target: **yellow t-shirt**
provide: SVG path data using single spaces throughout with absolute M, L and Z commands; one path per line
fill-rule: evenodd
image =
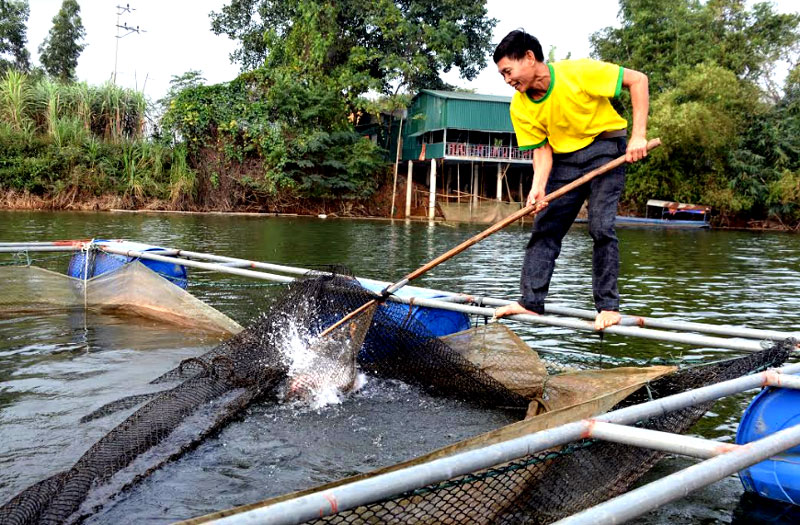
M 590 144 L 597 135 L 605 131 L 625 129 L 628 123 L 612 107 L 609 98 L 618 96 L 622 87 L 623 68 L 614 64 L 588 59 L 558 61 L 547 65 L 551 76 L 549 90 L 541 99 L 533 100 L 527 94 L 518 92 L 513 96 L 510 106 L 510 113 L 520 150 L 535 149 L 549 142 L 555 153 L 567 153 L 576 151 Z

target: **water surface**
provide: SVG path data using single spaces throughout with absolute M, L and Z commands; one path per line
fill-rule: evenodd
M 269 497 L 399 461 L 509 422 L 513 414 L 481 411 L 463 402 L 435 399 L 400 383 L 371 380 L 361 392 L 319 411 L 263 404 L 251 407 L 244 416 L 186 456 L 160 470 L 96 515 L 95 521 L 169 521 Z M 219 342 L 215 338 L 153 322 L 81 312 L 30 314 L 0 319 L 0 500 L 4 501 L 32 483 L 72 465 L 83 452 L 130 412 L 79 424 L 79 417 L 121 396 L 152 391 L 149 381 L 185 358 L 200 354 Z M 306 267 L 343 263 L 359 276 L 394 281 L 479 231 L 481 227 L 396 221 L 205 215 L 163 215 L 80 213 L 0 212 L 0 241 L 34 241 L 73 238 L 126 238 L 168 246 Z M 622 309 L 627 313 L 791 331 L 800 331 L 800 237 L 781 233 L 620 229 Z M 606 366 L 626 362 L 645 364 L 663 358 L 691 362 L 734 356 L 736 352 L 606 336 L 510 323 L 511 327 L 544 356 Z M 527 228 L 512 226 L 431 271 L 413 284 L 492 297 L 516 298 Z M 243 324 L 257 314 L 281 288 L 272 284 L 190 269 L 190 292 Z M 741 484 L 733 477 L 642 518 L 641 523 L 741 523 Z M 551 288 L 551 301 L 591 310 L 591 242 L 585 227 L 575 226 L 565 240 Z M 729 440 L 750 394 L 722 401 L 692 432 L 709 438 Z M 681 457 L 662 462 L 655 473 L 659 475 L 692 462 Z M 40 263 L 65 270 L 66 258 L 58 255 Z

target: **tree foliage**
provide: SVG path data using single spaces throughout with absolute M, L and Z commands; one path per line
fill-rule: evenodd
M 239 41 L 240 47 L 231 57 L 242 65 L 243 74 L 230 84 L 185 88 L 172 98 L 162 123 L 166 132 L 189 145 L 189 155 L 197 163 L 209 155 L 209 146 L 219 153 L 215 156 L 238 166 L 225 171 L 232 172 L 250 167 L 237 183 L 271 195 L 287 189 L 300 196 L 357 198 L 371 195 L 386 170 L 384 151 L 355 132 L 354 123 L 362 112 L 378 112 L 406 99 L 397 93 L 424 87 L 444 87 L 439 74 L 457 66 L 464 78 L 472 78 L 485 65 L 491 30 L 496 22 L 486 16 L 485 2 L 469 2 L 416 0 L 360 2 L 352 0 L 232 0 L 218 13 L 212 13 L 212 30 Z M 366 100 L 361 96 L 368 92 L 384 95 L 378 100 Z
M 792 57 L 797 50 L 800 15 L 776 13 L 769 3 L 757 3 L 748 11 L 745 0 L 710 0 L 704 3 L 694 0 L 620 0 L 621 27 L 604 29 L 592 35 L 593 56 L 647 73 L 655 90 L 669 89 L 680 76 L 670 74 L 678 67 L 689 69 L 701 63 L 714 63 L 732 72 L 740 79 L 758 82 L 767 80 L 776 61 Z
M 484 1 L 466 2 L 455 0 L 378 0 L 371 2 L 344 0 L 311 1 L 307 0 L 233 0 L 219 12 L 212 14 L 212 28 L 216 34 L 225 34 L 241 44 L 231 58 L 241 64 L 243 70 L 252 70 L 265 65 L 295 65 L 305 72 L 311 71 L 311 64 L 317 73 L 330 77 L 353 98 L 369 90 L 385 94 L 406 90 L 411 91 L 424 87 L 432 88 L 444 86 L 439 74 L 457 67 L 463 78 L 472 79 L 486 64 L 486 57 L 491 47 L 490 38 L 496 20 L 488 18 Z
M 260 69 L 243 75 L 229 83 L 211 86 L 188 87 L 179 92 L 172 100 L 162 122 L 163 128 L 188 145 L 190 157 L 197 166 L 208 156 L 224 159 L 226 173 L 242 173 L 236 184 L 263 195 L 274 195 L 287 190 L 303 197 L 365 198 L 375 190 L 384 166 L 380 150 L 353 130 L 343 97 L 324 82 L 301 81 L 283 70 Z
M 29 15 L 29 5 L 27 0 L 0 0 L 0 71 L 6 70 L 11 67 L 24 72 L 30 70 L 30 54 L 26 48 L 27 39 L 26 34 L 26 25 Z
M 60 9 L 53 19 L 53 25 L 44 41 L 39 47 L 40 61 L 46 72 L 52 77 L 65 82 L 76 80 L 76 70 L 79 57 L 86 45 L 80 42 L 85 38 L 85 32 L 80 15 L 80 7 L 77 0 L 64 0 Z
M 793 73 L 782 94 L 773 84 L 773 69 L 779 60 L 797 61 L 800 14 L 777 14 L 769 4 L 760 3 L 747 10 L 744 0 L 710 0 L 704 3 L 694 0 L 620 0 L 621 28 L 605 28 L 591 37 L 595 57 L 645 72 L 649 76 L 651 96 L 650 135 L 662 137 L 665 146 L 654 152 L 649 162 L 636 164 L 630 168 L 625 197 L 630 204 L 641 206 L 649 197 L 711 204 L 728 219 L 800 218 L 800 166 L 798 162 L 800 127 L 796 82 L 799 73 Z

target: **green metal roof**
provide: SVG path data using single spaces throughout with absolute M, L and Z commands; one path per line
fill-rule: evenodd
M 408 125 L 404 131 L 404 136 L 408 137 L 417 135 L 430 131 L 445 129 L 455 129 L 513 133 L 509 112 L 511 97 L 470 93 L 432 90 L 421 90 L 414 98 L 408 112 Z
M 460 92 L 437 90 L 422 89 L 419 93 L 427 93 L 439 97 L 447 99 L 453 99 L 477 101 L 496 102 L 510 104 L 512 97 L 482 94 L 467 92 Z

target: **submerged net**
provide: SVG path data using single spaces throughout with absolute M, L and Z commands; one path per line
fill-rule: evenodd
M 393 308 L 379 308 L 355 318 L 324 338 L 316 337 L 323 329 L 376 296 L 359 285 L 352 277 L 338 274 L 311 278 L 293 283 L 277 301 L 249 327 L 200 357 L 188 359 L 152 383 L 180 383 L 155 395 L 126 398 L 96 410 L 87 417 L 98 417 L 148 401 L 89 449 L 72 468 L 33 485 L 0 507 L 0 524 L 59 523 L 93 512 L 92 505 L 82 505 L 92 491 L 106 484 L 123 489 L 194 446 L 219 429 L 255 400 L 292 394 L 304 396 L 309 385 L 332 383 L 343 391 L 353 385 L 356 353 L 360 369 L 385 377 L 403 380 L 438 394 L 456 396 L 482 405 L 525 408 L 529 400 L 510 390 L 431 335 L 412 318 Z M 300 345 L 312 349 L 313 360 L 299 363 L 287 358 L 287 350 Z
M 308 522 L 341 524 L 372 523 L 420 524 L 425 523 L 458 524 L 482 523 L 515 524 L 546 524 L 564 518 L 625 492 L 666 454 L 659 451 L 595 440 L 582 440 L 559 448 L 533 454 L 514 461 L 401 494 L 388 499 Z M 613 408 L 620 408 L 678 393 L 734 378 L 781 364 L 795 350 L 795 341 L 789 340 L 748 356 L 682 370 L 650 382 L 646 388 L 640 388 Z M 685 408 L 639 422 L 637 426 L 665 432 L 684 433 L 714 404 L 710 402 Z M 351 480 L 344 480 L 324 487 L 329 488 Z M 504 431 L 506 439 L 519 436 Z M 267 505 L 278 500 L 270 500 L 257 506 Z M 313 491 L 306 491 L 293 496 L 303 495 Z M 402 465 L 397 465 L 388 470 L 395 470 Z
M 169 281 L 140 262 L 136 261 L 126 264 L 121 264 L 112 270 L 86 280 L 76 278 L 34 266 L 0 266 L 0 281 L 3 285 L 0 295 L 0 316 L 39 311 L 89 308 L 100 311 L 127 313 L 208 332 L 228 335 L 238 333 L 242 328 L 239 324 Z

